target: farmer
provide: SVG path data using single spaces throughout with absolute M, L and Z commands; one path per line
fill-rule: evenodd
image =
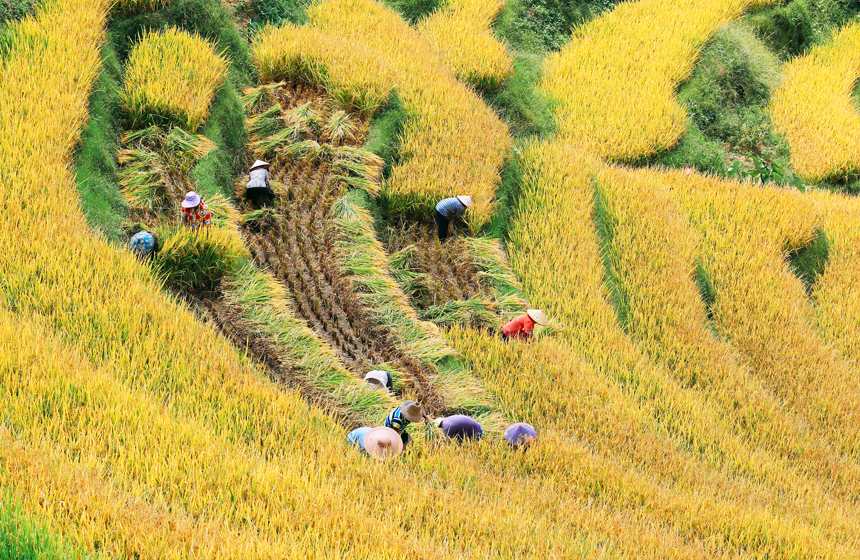
M 269 170 L 270 164 L 261 160 L 257 160 L 250 169 L 250 179 L 245 188 L 245 197 L 251 202 L 254 207 L 259 207 L 265 202 L 270 202 L 274 197 L 274 192 L 269 183 Z
M 507 427 L 504 433 L 504 438 L 511 446 L 519 448 L 524 448 L 531 444 L 537 437 L 536 430 L 530 425 L 526 423 L 518 422 Z
M 202 199 L 201 196 L 193 191 L 189 191 L 186 195 L 184 200 L 181 204 L 180 218 L 181 224 L 193 230 L 203 227 L 208 228 L 211 224 L 211 214 L 208 207 Z
M 481 425 L 475 420 L 467 416 L 461 415 L 455 415 L 447 417 L 434 419 L 433 423 L 441 429 L 444 435 L 448 438 L 460 441 L 467 439 L 481 439 L 483 432 Z
M 377 427 L 373 428 L 363 427 L 352 431 L 347 437 L 348 441 L 354 445 L 357 445 L 361 451 L 377 459 L 382 460 L 398 454 L 403 450 L 403 444 L 396 431 L 386 427 Z
M 506 342 L 514 338 L 529 339 L 536 324 L 543 326 L 548 325 L 548 319 L 542 310 L 529 309 L 526 313 L 515 318 L 503 326 L 501 336 Z
M 157 238 L 152 232 L 144 230 L 131 237 L 128 244 L 130 250 L 141 260 L 152 259 L 157 252 L 159 244 Z
M 372 370 L 364 376 L 364 381 L 373 388 L 384 392 L 389 391 L 393 391 L 393 381 L 389 373 L 383 370 Z
M 448 235 L 448 227 L 451 219 L 462 217 L 466 210 L 472 206 L 472 196 L 457 195 L 459 196 L 443 199 L 435 206 L 435 219 L 437 226 L 439 240 L 444 241 Z
M 412 422 L 420 422 L 422 418 L 427 422 L 430 422 L 430 418 L 423 412 L 421 407 L 413 401 L 407 400 L 391 412 L 386 418 L 384 422 L 384 426 L 392 429 L 400 435 L 404 447 L 409 443 L 409 436 L 406 430 L 407 425 Z

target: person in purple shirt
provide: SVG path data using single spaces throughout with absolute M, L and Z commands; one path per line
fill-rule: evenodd
M 461 441 L 468 439 L 481 439 L 483 432 L 481 425 L 475 420 L 467 416 L 461 415 L 454 415 L 443 418 L 437 418 L 433 421 L 435 425 L 439 427 L 447 438 L 454 439 Z

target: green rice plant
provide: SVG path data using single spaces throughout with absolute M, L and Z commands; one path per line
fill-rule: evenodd
M 210 153 L 216 147 L 215 143 L 204 136 L 190 133 L 179 127 L 173 127 L 164 139 L 164 145 L 167 151 L 171 153 L 186 155 L 190 156 L 197 160 L 201 159 Z
M 259 111 L 275 102 L 277 92 L 286 85 L 285 81 L 284 82 L 268 83 L 255 88 L 246 88 L 240 98 L 242 104 L 246 113 L 251 113 Z
M 360 190 L 351 190 L 333 204 L 332 211 L 339 234 L 338 248 L 345 257 L 341 267 L 361 299 L 374 313 L 375 319 L 391 330 L 400 350 L 436 370 L 434 386 L 443 397 L 449 410 L 467 413 L 491 411 L 496 410 L 491 398 L 486 394 L 478 381 L 456 357 L 456 352 L 446 344 L 435 324 L 420 320 L 400 287 L 390 273 L 390 266 L 383 247 L 374 234 L 373 219 L 366 207 L 369 201 L 368 194 Z M 489 424 L 491 431 L 505 424 L 502 416 L 494 411 L 494 421 Z
M 48 532 L 47 528 L 27 517 L 11 492 L 7 492 L 0 499 L 0 560 L 52 560 L 81 559 L 85 558 L 85 552 L 76 548 L 65 548 L 60 538 Z
M 168 170 L 158 153 L 148 149 L 127 149 L 121 151 L 119 155 L 119 162 L 121 166 L 119 177 L 123 196 L 130 207 L 139 209 L 152 210 L 160 204 L 166 195 L 172 182 Z
M 227 60 L 224 55 L 216 52 L 213 45 L 199 36 L 174 29 L 162 31 L 146 31 L 132 52 L 128 61 L 122 98 L 134 126 L 165 122 L 176 122 L 194 133 L 207 119 L 210 105 L 215 94 L 227 77 Z
M 430 321 L 442 327 L 449 327 L 455 325 L 474 328 L 493 328 L 497 329 L 502 325 L 496 310 L 496 304 L 483 298 L 471 298 L 467 300 L 451 300 L 438 305 L 434 305 L 420 311 L 419 317 L 423 320 Z
M 256 116 L 246 120 L 246 122 L 249 134 L 259 137 L 267 137 L 276 134 L 283 126 L 282 113 L 283 109 L 280 104 L 275 104 L 270 107 Z
M 380 187 L 378 183 L 361 177 L 338 175 L 333 175 L 331 178 L 342 181 L 351 188 L 362 190 L 366 192 L 371 196 L 378 196 L 380 191 Z
M 495 238 L 485 237 L 470 237 L 465 239 L 468 250 L 468 259 L 479 271 L 480 278 L 489 285 L 493 293 L 497 311 L 502 317 L 510 318 L 521 313 L 529 304 L 522 293 L 522 288 L 511 268 L 504 250 L 499 240 Z
M 269 337 L 289 361 L 291 366 L 301 377 L 299 387 L 310 392 L 309 397 L 323 401 L 332 408 L 364 424 L 379 424 L 387 412 L 397 404 L 390 394 L 373 390 L 361 380 L 352 375 L 342 367 L 336 354 L 319 338 L 317 334 L 291 312 L 285 290 L 270 274 L 261 271 L 250 262 L 225 277 L 222 286 L 225 301 L 241 311 L 242 317 L 250 322 L 262 336 Z
M 184 291 L 205 291 L 214 290 L 224 275 L 237 269 L 249 256 L 239 235 L 231 229 L 214 226 L 196 230 L 173 226 L 162 226 L 156 232 L 161 242 L 161 248 L 155 260 L 157 274 L 169 285 Z

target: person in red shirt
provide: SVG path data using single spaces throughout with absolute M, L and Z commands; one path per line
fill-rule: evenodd
M 190 190 L 186 195 L 185 199 L 181 204 L 180 217 L 180 221 L 182 225 L 194 230 L 201 228 L 208 228 L 211 224 L 211 214 L 209 209 L 200 195 Z
M 515 318 L 502 327 L 502 338 L 506 341 L 514 338 L 529 339 L 536 324 L 543 326 L 548 325 L 548 319 L 542 310 L 529 309 L 526 313 Z

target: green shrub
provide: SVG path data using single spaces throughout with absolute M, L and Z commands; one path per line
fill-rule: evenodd
M 414 23 L 430 14 L 445 3 L 444 0 L 386 0 L 386 3 L 401 14 L 403 18 L 411 23 Z
M 681 89 L 678 100 L 687 105 L 692 121 L 706 139 L 724 144 L 728 150 L 745 154 L 759 154 L 766 159 L 787 157 L 787 148 L 782 138 L 774 134 L 767 107 L 770 97 L 770 91 L 779 81 L 779 61 L 745 24 L 739 23 L 727 27 L 703 52 L 701 60 L 689 81 Z M 694 131 L 690 140 L 696 140 Z
M 722 146 L 719 142 L 706 138 L 702 132 L 695 123 L 691 123 L 687 131 L 673 150 L 659 158 L 656 162 L 668 167 L 677 168 L 690 167 L 700 172 L 715 174 L 723 174 L 728 164 L 726 153 Z
M 831 30 L 843 24 L 856 14 L 860 5 L 856 0 L 793 0 L 785 4 L 765 9 L 749 16 L 747 20 L 759 37 L 784 59 L 799 55 L 812 45 L 827 39 Z
M 36 6 L 36 0 L 0 0 L 0 27 L 5 22 L 14 22 L 32 13 Z
M 284 23 L 303 24 L 308 21 L 306 10 L 312 0 L 253 0 L 246 9 L 242 9 L 241 13 L 249 15 L 250 25 L 253 31 L 267 24 L 272 24 L 278 26 Z
M 526 46 L 531 50 L 557 50 L 568 42 L 575 27 L 593 18 L 614 6 L 619 0 L 511 0 L 496 25 L 496 32 L 515 45 Z

